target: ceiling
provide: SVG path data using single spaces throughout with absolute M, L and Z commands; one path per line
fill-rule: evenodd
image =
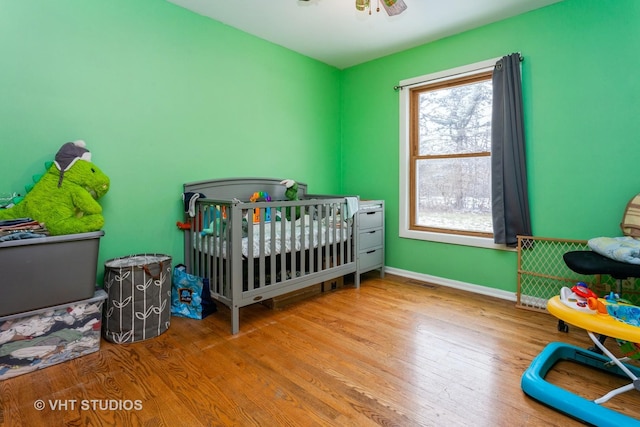
M 380 12 L 374 11 L 378 0 L 370 0 L 374 8 L 371 14 L 357 11 L 353 0 L 167 0 L 170 2 L 243 31 L 341 69 L 345 68 L 513 16 L 555 3 L 562 0 L 403 0 L 408 8 L 399 15 L 389 17 L 381 5 Z

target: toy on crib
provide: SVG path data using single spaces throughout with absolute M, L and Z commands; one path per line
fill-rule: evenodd
M 270 202 L 272 197 L 266 192 L 261 191 L 259 192 L 254 192 L 250 198 L 250 202 L 255 202 L 260 200 Z M 260 219 L 260 209 L 254 209 L 253 216 L 253 223 L 259 223 Z M 271 219 L 271 209 L 269 208 L 265 210 L 265 222 L 269 222 Z
M 190 230 L 191 226 L 191 224 L 190 223 L 186 223 L 178 221 L 176 223 L 177 228 L 181 230 Z
M 285 179 L 279 183 L 286 186 L 285 197 L 290 201 L 294 201 L 299 200 L 298 193 L 298 185 L 296 181 L 289 179 Z M 287 220 L 291 220 L 291 212 L 290 208 L 286 208 L 285 212 L 285 216 Z M 300 218 L 300 208 L 296 206 L 295 212 L 296 218 Z
M 102 206 L 96 201 L 108 191 L 110 183 L 109 179 L 91 160 L 91 154 L 86 148 L 85 141 L 79 140 L 63 144 L 57 153 L 54 161 L 42 177 L 34 178 L 35 183 L 22 200 L 18 202 L 11 208 L 0 210 L 0 219 L 12 219 L 28 217 L 44 224 L 51 235 L 59 235 L 97 231 L 103 227 L 104 221 L 102 214 Z
M 219 209 L 211 207 L 207 210 L 205 210 L 205 223 L 209 222 L 209 227 L 203 229 L 200 233 L 201 236 L 212 235 L 218 236 L 224 233 L 226 225 L 226 214 L 223 210 L 222 215 Z M 214 217 L 211 219 L 209 218 Z
M 261 191 L 259 192 L 254 192 L 250 199 L 250 202 L 255 202 L 261 199 L 265 201 L 271 201 L 271 198 L 267 192 L 263 192 Z
M 217 236 L 223 233 L 226 226 L 226 221 L 219 219 L 221 218 L 216 218 L 216 220 L 211 222 L 208 228 L 204 228 L 200 233 L 201 236 L 211 235 L 215 235 Z

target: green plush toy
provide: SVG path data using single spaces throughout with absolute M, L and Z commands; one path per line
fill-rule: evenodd
M 292 201 L 299 200 L 298 193 L 298 185 L 296 181 L 289 179 L 285 179 L 280 182 L 280 184 L 285 185 L 286 189 L 285 192 L 285 196 L 287 200 Z M 285 216 L 287 220 L 291 220 L 291 212 L 290 208 L 286 208 L 285 212 Z M 296 207 L 295 212 L 296 218 L 300 218 L 300 207 Z
M 0 219 L 31 218 L 43 224 L 51 235 L 62 235 L 98 231 L 104 226 L 104 220 L 102 213 L 102 208 L 97 200 L 107 192 L 111 181 L 96 165 L 91 162 L 91 154 L 86 148 L 84 141 L 79 141 L 65 143 L 56 154 L 54 163 L 21 201 L 11 208 L 0 210 Z

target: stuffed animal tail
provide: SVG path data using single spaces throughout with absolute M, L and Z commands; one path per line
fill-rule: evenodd
M 21 203 L 17 203 L 17 204 L 10 208 L 0 209 L 0 220 L 15 219 L 23 218 L 27 216 L 24 212 L 23 206 Z

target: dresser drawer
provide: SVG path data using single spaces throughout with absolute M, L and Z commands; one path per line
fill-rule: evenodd
M 383 264 L 383 252 L 382 248 L 377 249 L 359 253 L 359 270 L 362 272 L 367 271 L 370 269 L 375 268 Z
M 383 234 L 382 229 L 375 229 L 377 230 L 365 231 L 361 232 L 359 236 L 360 238 L 360 250 L 365 250 L 376 247 L 382 246 L 383 242 Z
M 361 212 L 359 216 L 359 221 L 360 221 L 359 225 L 360 229 L 364 229 L 382 227 L 383 221 L 383 212 L 380 210 L 376 211 L 371 211 Z

